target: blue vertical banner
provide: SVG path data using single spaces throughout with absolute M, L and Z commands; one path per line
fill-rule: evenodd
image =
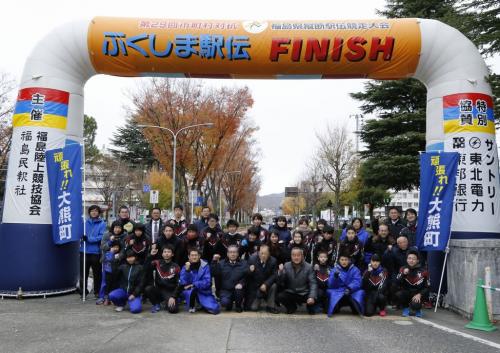
M 427 152 L 420 155 L 420 189 L 419 212 L 417 228 L 417 245 L 419 250 L 428 251 L 444 251 L 447 245 L 450 233 L 454 204 L 456 174 L 457 172 L 459 157 L 459 153 L 455 152 Z
M 83 233 L 82 204 L 82 159 L 81 146 L 78 144 L 70 144 L 62 148 L 46 151 L 46 157 L 48 181 L 52 222 L 52 228 L 53 240 L 55 244 L 62 244 L 74 241 L 79 241 Z

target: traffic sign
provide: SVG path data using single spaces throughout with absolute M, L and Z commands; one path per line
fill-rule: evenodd
M 159 202 L 159 190 L 150 190 L 150 203 L 153 204 L 158 204 Z
M 152 187 L 148 184 L 144 184 L 143 187 L 143 192 L 150 192 L 151 188 Z

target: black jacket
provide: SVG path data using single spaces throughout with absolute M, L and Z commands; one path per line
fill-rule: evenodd
M 408 222 L 406 227 L 405 227 L 400 231 L 400 235 L 407 237 L 410 248 L 416 246 L 416 222 L 411 222 L 413 223 Z
M 278 272 L 277 280 L 279 285 L 287 292 L 316 299 L 317 295 L 317 284 L 313 267 L 307 262 L 303 261 L 299 268 L 296 271 L 291 262 L 287 262 L 284 266 L 283 272 Z
M 178 237 L 184 237 L 182 236 L 186 233 L 188 225 L 187 221 L 183 218 L 180 218 L 182 219 L 178 221 L 175 219 L 171 219 L 167 222 L 172 225 L 174 229 L 174 234 Z
M 116 276 L 119 287 L 126 291 L 128 295 L 132 294 L 136 297 L 140 296 L 143 290 L 144 276 L 143 266 L 135 263 L 131 265 L 126 263 L 119 266 L 117 272 L 117 276 Z
M 318 287 L 318 289 L 325 291 L 328 289 L 328 281 L 330 273 L 330 267 L 327 265 L 319 265 L 318 263 L 319 269 L 315 271 L 315 275 Z
M 411 295 L 420 294 L 424 297 L 428 297 L 429 291 L 429 275 L 427 271 L 419 264 L 412 268 L 407 265 L 400 268 L 400 269 L 396 278 L 397 284 L 403 289 L 409 290 Z M 409 269 L 409 273 L 405 275 L 403 271 L 407 268 Z
M 382 261 L 389 273 L 392 279 L 395 279 L 401 267 L 407 265 L 407 255 L 409 248 L 405 250 L 401 250 L 396 244 L 391 250 L 387 250 L 384 255 Z
M 190 240 L 185 237 L 181 239 L 182 243 L 182 260 L 178 263 L 181 264 L 185 264 L 188 260 L 188 253 L 189 249 L 194 248 L 198 249 L 201 253 L 202 250 L 203 252 L 204 240 L 201 236 L 199 236 L 194 239 Z
M 271 256 L 275 258 L 277 261 L 278 265 L 283 264 L 290 260 L 289 256 L 289 252 L 285 244 L 281 243 L 274 244 L 270 242 L 266 243 L 269 247 Z
M 137 256 L 137 261 L 142 264 L 149 253 L 151 244 L 150 239 L 144 234 L 140 237 L 138 237 L 133 233 L 125 238 L 125 252 L 131 248 Z
M 161 237 L 162 235 L 163 226 L 164 226 L 162 219 L 159 219 L 158 222 L 158 235 L 153 241 L 153 220 L 150 220 L 145 226 L 145 234 L 151 239 L 153 243 L 157 241 L 157 239 Z
M 223 244 L 225 249 L 227 250 L 227 249 L 230 245 L 234 245 L 238 246 L 238 249 L 241 245 L 241 242 L 243 238 L 243 236 L 239 233 L 232 234 L 228 232 L 223 234 L 222 240 L 222 244 Z
M 255 228 L 259 229 L 259 234 L 258 240 L 261 242 L 259 243 L 264 243 L 268 240 L 269 236 L 269 231 L 261 225 Z
M 333 237 L 329 240 L 323 239 L 315 244 L 314 243 L 313 256 L 312 263 L 314 264 L 318 263 L 318 259 L 317 259 L 319 250 L 320 251 L 326 251 L 328 255 L 328 263 L 331 267 L 335 264 L 337 257 L 337 242 Z
M 389 281 L 389 276 L 388 271 L 381 267 L 380 266 L 377 270 L 367 271 L 363 274 L 362 281 L 362 287 L 365 291 L 369 292 L 374 291 L 378 291 L 384 294 L 386 293 Z
M 156 287 L 174 293 L 174 297 L 178 297 L 180 293 L 179 281 L 180 267 L 174 261 L 167 262 L 163 259 L 154 259 L 150 256 L 146 259 L 144 267 L 145 283 L 152 283 Z
M 359 268 L 363 265 L 363 246 L 356 235 L 353 240 L 349 240 L 347 237 L 340 243 L 339 248 L 339 257 L 341 254 L 345 254 L 351 257 L 352 264 L 353 264 Z
M 160 259 L 164 247 L 168 245 L 172 246 L 174 249 L 174 255 L 173 262 L 174 262 L 180 265 L 185 263 L 186 261 L 182 262 L 183 258 L 184 248 L 184 242 L 178 238 L 174 235 L 168 239 L 163 235 L 156 241 L 158 252 L 156 258 Z
M 248 265 L 246 261 L 238 259 L 232 264 L 227 258 L 218 262 L 212 262 L 211 269 L 212 275 L 215 279 L 220 281 L 220 289 L 227 291 L 233 291 L 236 285 L 240 284 L 245 287 L 246 281 L 246 277 L 248 273 Z
M 214 255 L 217 254 L 221 256 L 221 258 L 225 258 L 227 251 L 223 245 L 222 242 L 223 233 L 217 228 L 213 229 L 208 227 L 202 232 L 202 236 L 204 240 L 203 250 L 202 255 L 202 259 L 203 259 L 210 263 L 212 260 Z
M 268 289 L 276 280 L 277 268 L 277 261 L 274 257 L 270 256 L 266 263 L 263 265 L 257 253 L 250 257 L 248 262 L 248 266 L 254 265 L 255 269 L 253 272 L 249 270 L 248 274 L 247 285 L 249 290 L 257 290 L 264 283 Z
M 394 241 L 392 237 L 392 236 L 389 235 L 385 238 L 381 238 L 383 237 L 373 235 L 369 237 L 364 247 L 364 251 L 373 254 L 377 254 L 382 257 L 389 245 L 394 245 Z
M 386 224 L 388 225 L 389 229 L 389 234 L 395 239 L 397 239 L 400 234 L 402 229 L 405 227 L 406 227 L 406 223 L 400 218 L 396 221 L 398 222 L 393 223 L 391 219 L 387 219 Z

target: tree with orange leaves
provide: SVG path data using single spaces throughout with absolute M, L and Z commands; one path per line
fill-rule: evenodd
M 186 126 L 203 123 L 212 123 L 214 127 L 188 129 L 179 133 L 177 141 L 176 177 L 179 181 L 176 186 L 179 200 L 185 200 L 189 189 L 197 190 L 215 205 L 220 196 L 217 190 L 221 190 L 225 172 L 233 168 L 229 162 L 238 153 L 242 155 L 241 162 L 252 165 L 247 153 L 240 152 L 241 146 L 245 145 L 246 151 L 250 151 L 250 144 L 254 142 L 251 137 L 255 129 L 248 121 L 247 113 L 253 104 L 253 99 L 247 87 L 239 88 L 205 88 L 200 81 L 192 80 L 152 79 L 142 87 L 131 97 L 134 105 L 133 117 L 138 124 L 165 127 L 175 132 Z M 160 165 L 166 170 L 172 170 L 173 143 L 171 134 L 160 129 L 144 128 L 143 133 Z M 251 179 L 245 178 L 247 191 L 252 184 L 255 199 L 260 183 L 255 183 L 257 168 L 250 168 Z

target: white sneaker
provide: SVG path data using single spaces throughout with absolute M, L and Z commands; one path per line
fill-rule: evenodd
M 122 312 L 124 309 L 124 307 L 122 306 L 117 306 L 115 309 L 116 312 Z
M 194 308 L 189 308 L 189 313 L 195 313 L 196 311 L 197 310 L 193 307 Z

